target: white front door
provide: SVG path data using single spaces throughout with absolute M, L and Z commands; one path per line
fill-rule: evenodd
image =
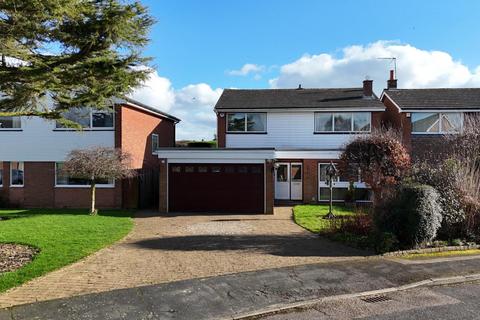
M 290 163 L 278 163 L 276 167 L 275 174 L 275 199 L 284 200 L 290 200 Z
M 291 175 L 291 185 L 290 192 L 291 200 L 303 200 L 303 176 L 302 163 L 291 163 L 291 171 L 290 169 Z

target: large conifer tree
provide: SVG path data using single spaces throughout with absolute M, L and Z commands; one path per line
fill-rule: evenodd
M 148 42 L 148 33 L 153 21 L 143 6 L 138 2 L 122 0 L 0 0 L 0 115 L 30 115 L 53 119 L 61 118 L 61 112 L 73 107 L 88 106 L 103 109 L 111 107 L 111 98 L 121 96 L 128 93 L 145 79 L 149 69 L 144 67 L 149 59 L 141 56 L 141 51 Z M 45 109 L 46 100 L 56 109 Z

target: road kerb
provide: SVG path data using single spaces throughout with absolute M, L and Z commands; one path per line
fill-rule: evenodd
M 337 300 L 342 300 L 361 297 L 377 295 L 409 290 L 420 287 L 457 284 L 462 283 L 476 281 L 480 281 L 480 273 L 470 275 L 449 277 L 428 279 L 400 286 L 349 294 L 344 294 L 290 303 L 276 304 L 257 311 L 231 317 L 232 318 L 224 318 L 230 320 L 251 320 L 270 315 L 287 312 L 288 311 L 307 309 L 317 304 L 328 301 Z

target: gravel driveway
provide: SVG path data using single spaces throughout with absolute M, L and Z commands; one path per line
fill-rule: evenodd
M 81 261 L 51 273 L 0 295 L 0 308 L 8 306 L 90 293 L 195 278 L 296 265 L 358 259 L 365 253 L 318 237 L 298 226 L 292 220 L 291 208 L 280 207 L 275 209 L 275 215 L 227 215 L 159 216 L 155 214 L 141 213 L 135 218 L 135 226 L 132 232 L 123 240 L 88 257 Z

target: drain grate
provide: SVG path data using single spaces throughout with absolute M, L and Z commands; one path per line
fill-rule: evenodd
M 386 296 L 374 296 L 370 297 L 362 298 L 361 300 L 368 303 L 377 303 L 391 301 L 392 299 Z

